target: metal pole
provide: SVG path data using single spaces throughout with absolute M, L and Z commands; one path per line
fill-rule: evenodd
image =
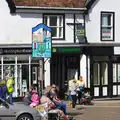
M 44 62 L 42 61 L 45 59 L 40 59 L 39 62 L 39 82 L 38 86 L 39 84 L 38 88 L 39 94 L 42 95 L 43 85 L 44 77 L 44 73 L 43 75 L 44 71 L 43 70 L 44 66 Z

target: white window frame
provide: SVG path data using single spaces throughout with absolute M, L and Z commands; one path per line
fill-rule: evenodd
M 112 12 L 101 12 L 101 41 L 114 41 L 114 13 Z M 111 15 L 111 25 L 103 25 L 102 21 L 103 17 L 103 15 Z M 110 28 L 111 33 L 110 38 L 103 38 L 103 29 L 105 28 Z
M 52 28 L 57 28 L 57 33 L 56 37 L 51 37 L 54 39 L 63 39 L 64 37 L 64 29 L 63 31 L 64 27 L 64 24 L 63 19 L 64 19 L 63 15 L 44 15 L 44 24 L 45 22 L 45 17 L 47 17 L 47 24 L 46 25 Z M 50 26 L 50 17 L 53 16 L 57 17 L 57 26 Z M 60 16 L 61 18 L 61 27 L 60 25 Z M 61 28 L 61 37 L 60 34 L 60 30 L 59 32 L 60 29 Z

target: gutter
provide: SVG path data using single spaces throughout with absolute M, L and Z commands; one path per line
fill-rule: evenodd
M 17 9 L 32 9 L 37 10 L 35 9 L 40 10 L 67 10 L 80 11 L 86 11 L 88 9 L 86 8 L 76 8 L 62 7 L 44 7 L 30 6 L 16 6 Z

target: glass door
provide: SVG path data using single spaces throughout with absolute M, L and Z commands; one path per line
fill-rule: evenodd
M 120 63 L 114 63 L 113 66 L 113 76 L 112 87 L 113 91 L 112 95 L 115 96 L 119 96 L 120 94 Z
M 92 70 L 93 74 L 93 78 L 92 76 L 93 82 L 93 96 L 96 97 L 104 97 L 108 96 L 108 63 L 106 62 L 97 62 L 93 63 L 93 72 Z

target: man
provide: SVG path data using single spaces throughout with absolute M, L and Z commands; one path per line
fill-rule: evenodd
M 13 92 L 13 87 L 14 81 L 12 77 L 10 77 L 7 82 L 7 87 L 9 98 L 11 106 L 12 104 L 13 106 L 13 100 L 12 96 Z

